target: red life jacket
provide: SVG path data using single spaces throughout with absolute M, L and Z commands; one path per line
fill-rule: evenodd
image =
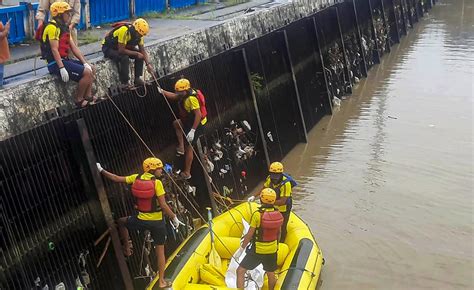
M 182 121 L 187 119 L 189 114 L 184 108 L 184 102 L 188 97 L 192 96 L 196 97 L 199 102 L 200 109 L 201 115 L 201 120 L 202 120 L 207 117 L 207 113 L 205 97 L 201 91 L 196 89 L 192 89 L 191 94 L 182 101 L 180 102 L 179 107 L 179 114 L 180 118 Z
M 67 27 L 68 26 L 60 25 L 55 21 L 50 21 L 45 25 L 39 26 L 35 34 L 35 39 L 40 41 L 41 58 L 46 60 L 51 63 L 54 59 L 48 37 L 45 42 L 43 40 L 43 36 L 45 28 L 49 25 L 53 25 L 57 27 L 60 31 L 58 50 L 61 58 L 68 58 L 69 53 L 70 49 L 70 34 Z
M 132 194 L 134 197 L 137 210 L 144 213 L 152 213 L 161 211 L 161 209 L 157 203 L 157 197 L 155 191 L 155 179 L 153 178 L 149 180 L 145 180 L 141 179 L 141 176 L 138 176 L 134 183 L 132 185 Z
M 256 230 L 256 237 L 257 241 L 262 242 L 271 242 L 276 240 L 278 241 L 280 237 L 281 227 L 283 223 L 284 219 L 282 214 L 278 210 L 274 209 L 270 211 L 268 211 L 263 208 L 262 207 L 259 211 L 261 215 L 260 220 L 260 226 Z

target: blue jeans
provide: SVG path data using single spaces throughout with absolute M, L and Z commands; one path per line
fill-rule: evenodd
M 0 64 L 0 88 L 3 88 L 3 84 L 4 70 L 4 64 Z

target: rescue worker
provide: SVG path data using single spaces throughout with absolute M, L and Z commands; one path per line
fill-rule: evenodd
M 241 247 L 236 254 L 237 258 L 241 256 L 244 251 L 246 251 L 246 255 L 241 262 L 237 270 L 237 288 L 244 289 L 244 278 L 247 270 L 253 270 L 261 263 L 268 278 L 268 289 L 273 290 L 276 283 L 275 271 L 277 270 L 277 256 L 279 236 L 283 222 L 283 216 L 274 206 L 276 199 L 276 192 L 270 188 L 266 188 L 261 191 L 260 196 L 261 205 L 258 210 L 252 214 L 250 221 L 250 227 L 247 233 L 244 237 Z
M 162 182 L 158 179 L 162 174 L 163 166 L 162 160 L 152 157 L 144 160 L 143 165 L 143 169 L 144 173 L 125 176 L 119 176 L 105 170 L 97 162 L 97 167 L 100 173 L 114 182 L 131 184 L 132 194 L 135 199 L 138 215 L 123 217 L 118 220 L 119 229 L 125 256 L 130 256 L 132 253 L 132 246 L 129 237 L 129 230 L 149 230 L 153 239 L 156 254 L 158 262 L 159 282 L 159 287 L 163 288 L 171 286 L 164 280 L 165 260 L 165 255 L 164 246 L 166 239 L 166 228 L 163 219 L 163 212 L 171 219 L 172 225 L 176 228 L 183 224 L 172 211 L 167 204 L 165 198 L 165 193 Z
M 67 2 L 72 9 L 72 17 L 70 22 L 68 26 L 71 36 L 73 40 L 77 46 L 79 45 L 77 39 L 77 31 L 76 26 L 80 23 L 81 13 L 81 0 L 40 0 L 39 2 L 38 9 L 36 14 L 36 18 L 38 22 L 38 27 L 40 27 L 44 24 L 47 12 L 50 11 L 50 7 L 53 3 L 58 2 Z
M 193 147 L 197 142 L 198 138 L 203 134 L 204 128 L 207 122 L 207 111 L 205 105 L 205 99 L 203 95 L 199 90 L 191 88 L 191 84 L 189 80 L 181 77 L 175 84 L 175 93 L 159 88 L 159 92 L 165 95 L 168 99 L 177 101 L 178 107 L 178 113 L 179 119 L 174 121 L 173 124 L 178 141 L 178 145 L 176 150 L 178 155 L 185 155 L 185 165 L 181 176 L 185 179 L 191 178 L 191 170 L 193 159 Z M 183 127 L 185 136 L 188 142 L 184 143 L 184 136 L 181 128 Z
M 134 86 L 144 85 L 144 81 L 140 78 L 143 74 L 143 67 L 146 62 L 147 70 L 152 74 L 155 72 L 149 60 L 149 57 L 144 47 L 144 38 L 149 32 L 149 24 L 144 18 L 138 18 L 131 24 L 126 22 L 118 23 L 115 25 L 114 29 L 107 34 L 102 43 L 102 50 L 105 57 L 111 59 L 118 65 L 119 77 L 121 83 L 124 87 L 128 87 L 128 83 L 130 79 L 130 70 L 129 72 L 130 58 L 134 60 Z
M 78 86 L 75 95 L 75 103 L 77 107 L 85 107 L 93 103 L 98 99 L 92 96 L 93 70 L 91 66 L 86 60 L 77 46 L 71 39 L 68 26 L 70 22 L 72 9 L 67 2 L 55 2 L 50 7 L 52 19 L 37 33 L 41 43 L 41 50 L 42 58 L 46 60 L 48 64 L 48 70 L 51 74 L 60 76 L 63 82 L 67 82 L 71 80 L 78 82 Z M 69 59 L 69 52 L 71 52 L 78 60 Z
M 281 235 L 280 242 L 284 242 L 287 232 L 287 226 L 291 211 L 292 205 L 292 180 L 288 175 L 284 174 L 284 168 L 282 162 L 272 162 L 269 168 L 269 175 L 264 183 L 264 187 L 272 188 L 276 193 L 277 197 L 274 205 L 282 214 L 284 218 L 284 222 L 282 227 L 282 231 Z M 255 196 L 250 196 L 247 201 L 251 202 L 255 200 Z

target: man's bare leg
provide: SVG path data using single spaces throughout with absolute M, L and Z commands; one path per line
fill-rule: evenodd
M 191 169 L 193 161 L 194 154 L 193 152 L 193 148 L 191 145 L 187 145 L 185 149 L 185 167 L 184 165 L 183 175 L 186 177 L 191 176 Z
M 164 245 L 157 245 L 155 248 L 155 252 L 157 257 L 158 267 L 159 280 L 158 280 L 160 288 L 164 288 L 168 285 L 164 278 L 165 266 L 166 262 L 164 249 Z
M 245 274 L 247 270 L 241 266 L 240 265 L 237 269 L 237 288 L 242 289 L 244 289 L 244 282 Z
M 268 288 L 269 290 L 273 290 L 274 289 L 276 284 L 276 280 L 275 273 L 273 272 L 266 272 L 268 279 Z
M 179 119 L 174 121 L 173 122 L 173 126 L 175 129 L 176 136 L 178 141 L 177 150 L 178 153 L 183 154 L 184 154 L 184 138 L 182 128 L 182 123 Z M 181 123 L 181 128 L 180 126 Z
M 83 101 L 85 97 L 87 97 L 86 93 L 87 95 L 88 89 L 92 88 L 91 87 L 92 81 L 92 74 L 88 69 L 84 69 L 83 76 L 78 83 L 78 86 L 76 90 L 75 101 L 77 103 Z

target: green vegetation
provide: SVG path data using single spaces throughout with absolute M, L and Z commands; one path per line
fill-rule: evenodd
M 145 13 L 142 17 L 146 19 L 147 18 L 155 18 L 166 19 L 185 20 L 191 20 L 193 15 L 178 13 L 176 9 L 175 11 L 174 9 L 172 10 L 168 10 L 164 12 L 151 12 Z
M 246 3 L 250 1 L 251 0 L 222 0 L 221 3 L 222 3 L 227 7 L 228 7 L 240 4 Z
M 90 31 L 79 31 L 78 34 L 78 39 L 79 45 L 84 45 L 92 43 L 94 43 L 101 40 L 102 38 L 103 37 L 96 34 L 98 33 L 93 33 Z
M 255 92 L 255 93 L 259 94 L 262 90 L 263 88 L 263 84 L 262 84 L 264 80 L 262 76 L 261 76 L 257 73 L 251 73 L 251 80 L 253 88 Z

